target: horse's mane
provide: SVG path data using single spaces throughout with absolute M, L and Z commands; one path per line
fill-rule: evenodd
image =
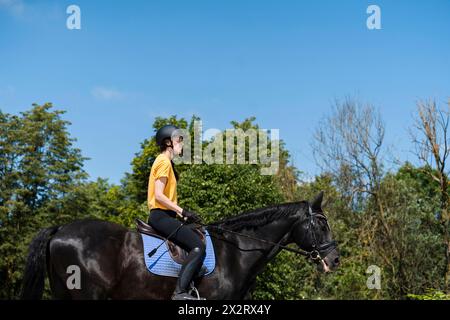
M 273 205 L 257 209 L 252 211 L 248 211 L 241 214 L 212 223 L 210 225 L 215 226 L 219 225 L 229 230 L 240 230 L 246 228 L 254 228 L 268 224 L 278 219 L 296 214 L 303 206 L 308 207 L 308 201 L 301 201 L 299 202 L 293 202 Z

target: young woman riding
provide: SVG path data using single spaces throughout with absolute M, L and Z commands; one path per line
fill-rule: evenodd
M 156 142 L 160 148 L 161 153 L 157 157 L 152 165 L 149 179 L 148 192 L 148 205 L 150 210 L 149 223 L 155 230 L 165 237 L 170 235 L 170 240 L 185 250 L 189 253 L 180 271 L 175 290 L 172 296 L 172 300 L 196 300 L 193 296 L 188 293 L 188 288 L 190 283 L 202 266 L 205 255 L 205 246 L 198 235 L 189 227 L 181 224 L 186 224 L 200 221 L 199 217 L 194 213 L 182 208 L 177 205 L 177 184 L 178 176 L 174 167 L 173 161 L 174 156 L 182 155 L 183 147 L 183 137 L 177 127 L 170 125 L 166 125 L 158 130 L 156 134 Z

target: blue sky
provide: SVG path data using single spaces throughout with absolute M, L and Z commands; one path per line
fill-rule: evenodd
M 175 114 L 189 119 L 194 113 L 202 118 L 204 128 L 227 129 L 231 120 L 241 121 L 255 115 L 261 128 L 280 128 L 280 136 L 286 143 L 296 166 L 310 175 L 318 173 L 310 148 L 312 133 L 322 117 L 329 112 L 333 101 L 351 95 L 379 107 L 386 125 L 386 144 L 394 146 L 394 153 L 403 160 L 414 160 L 407 131 L 417 99 L 434 98 L 443 105 L 450 97 L 450 0 L 416 1 L 370 1 L 356 0 L 334 1 L 247 1 L 243 0 L 165 1 L 50 1 L 0 0 L 0 110 L 15 114 L 30 108 L 32 103 L 53 102 L 56 108 L 68 110 L 64 118 L 72 122 L 69 133 L 78 140 L 76 144 L 90 160 L 84 165 L 92 179 L 103 177 L 116 184 L 130 168 L 130 163 L 141 142 L 153 134 L 151 126 L 155 117 Z M 368 30 L 366 26 L 367 8 L 371 3 L 381 7 L 382 30 Z M 81 30 L 67 30 L 66 25 L 66 9 L 71 3 L 81 7 Z

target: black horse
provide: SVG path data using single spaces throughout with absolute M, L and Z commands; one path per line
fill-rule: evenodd
M 175 278 L 154 275 L 148 271 L 144 263 L 142 240 L 140 234 L 113 223 L 96 220 L 81 220 L 65 225 L 41 230 L 31 243 L 24 278 L 22 299 L 40 299 L 42 295 L 46 271 L 48 275 L 53 298 L 58 299 L 169 299 L 175 287 Z M 201 296 L 210 299 L 248 299 L 257 277 L 272 258 L 289 243 L 296 243 L 303 252 L 316 262 L 318 270 L 327 272 L 337 268 L 339 261 L 339 254 L 326 218 L 321 209 L 322 193 L 310 204 L 306 201 L 270 206 L 205 226 L 211 236 L 216 255 L 216 267 L 212 274 L 196 279 L 196 286 Z M 81 280 L 79 288 L 68 288 L 68 266 L 79 266 Z

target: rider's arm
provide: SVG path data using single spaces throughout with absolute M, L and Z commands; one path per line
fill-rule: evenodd
M 169 209 L 175 211 L 180 217 L 184 217 L 182 215 L 182 211 L 183 209 L 170 200 L 167 196 L 164 195 L 163 191 L 167 182 L 167 177 L 161 177 L 155 180 L 155 197 L 156 201 L 157 201 Z

